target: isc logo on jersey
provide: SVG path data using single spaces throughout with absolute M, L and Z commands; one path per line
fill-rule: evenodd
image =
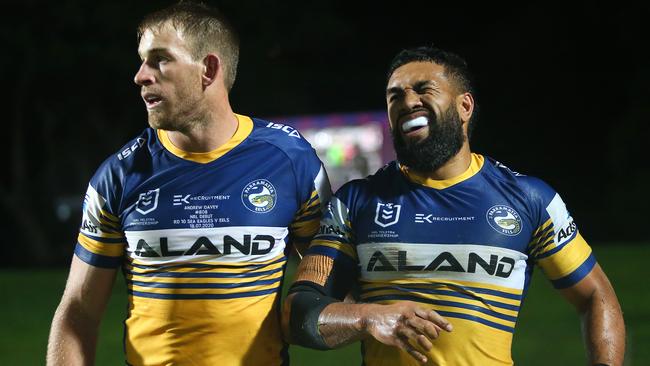
M 297 130 L 290 126 L 282 124 L 270 122 L 266 126 L 266 127 L 274 129 L 282 130 L 284 132 L 288 134 L 288 136 L 300 139 L 300 135 Z
M 247 184 L 242 191 L 242 202 L 246 208 L 255 213 L 266 213 L 272 210 L 276 206 L 277 194 L 275 188 L 267 179 L 258 179 Z
M 487 210 L 486 217 L 487 221 L 493 229 L 502 234 L 509 236 L 514 236 L 520 233 L 522 229 L 522 221 L 520 215 L 511 207 L 504 205 L 496 205 Z

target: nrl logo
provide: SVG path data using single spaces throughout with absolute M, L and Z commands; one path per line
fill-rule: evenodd
M 376 211 L 376 215 L 374 220 L 376 224 L 384 228 L 392 225 L 398 222 L 400 214 L 401 209 L 401 205 L 396 205 L 392 203 L 377 203 Z
M 153 211 L 157 208 L 158 202 L 159 192 L 159 188 L 153 190 L 149 190 L 147 193 L 140 193 L 139 198 L 136 204 L 136 211 L 144 215 L 145 215 Z

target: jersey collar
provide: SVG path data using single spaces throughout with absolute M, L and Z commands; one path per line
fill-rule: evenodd
M 207 152 L 198 153 L 196 152 L 187 152 L 176 147 L 170 140 L 167 131 L 159 129 L 157 131 L 158 138 L 164 148 L 176 156 L 183 159 L 204 164 L 209 163 L 224 155 L 242 142 L 253 131 L 253 123 L 250 117 L 236 114 L 235 115 L 238 121 L 238 127 L 231 139 L 221 146 L 214 150 Z
M 472 153 L 470 165 L 466 171 L 455 177 L 443 180 L 436 180 L 416 174 L 405 166 L 400 164 L 399 166 L 402 173 L 412 182 L 432 188 L 441 190 L 452 186 L 470 178 L 480 171 L 484 163 L 484 157 L 479 154 Z

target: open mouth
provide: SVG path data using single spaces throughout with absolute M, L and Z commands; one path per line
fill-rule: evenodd
M 421 129 L 427 126 L 428 126 L 428 118 L 424 116 L 420 116 L 420 117 L 415 118 L 406 122 L 401 125 L 402 132 L 407 134 Z
M 153 94 L 146 94 L 142 97 L 145 102 L 147 109 L 151 109 L 156 107 L 157 106 L 162 102 L 162 98 L 160 96 Z

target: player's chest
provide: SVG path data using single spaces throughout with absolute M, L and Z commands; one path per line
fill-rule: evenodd
M 454 278 L 460 280 L 489 283 L 514 288 L 521 287 L 527 265 L 527 246 L 530 241 L 533 225 L 530 214 L 518 200 L 496 194 L 486 194 L 478 190 L 466 190 L 461 192 L 447 192 L 443 194 L 433 194 L 419 191 L 389 199 L 375 198 L 356 213 L 352 223 L 356 237 L 356 249 L 359 259 L 362 278 L 370 280 L 417 278 Z
M 234 165 L 229 165 L 180 167 L 157 173 L 130 189 L 123 197 L 122 223 L 125 232 L 164 229 L 194 229 L 239 226 L 271 226 L 286 227 L 292 220 L 299 204 L 292 175 L 283 170 L 260 167 L 255 168 L 249 165 Z
M 389 198 L 383 197 L 375 197 L 362 206 L 361 210 L 355 213 L 353 225 L 357 243 L 386 242 L 443 244 L 484 244 L 525 252 L 535 225 L 529 211 L 524 202 L 515 198 L 493 192 L 487 192 L 480 189 L 470 189 L 458 192 L 448 192 L 414 191 L 404 195 L 396 195 Z

